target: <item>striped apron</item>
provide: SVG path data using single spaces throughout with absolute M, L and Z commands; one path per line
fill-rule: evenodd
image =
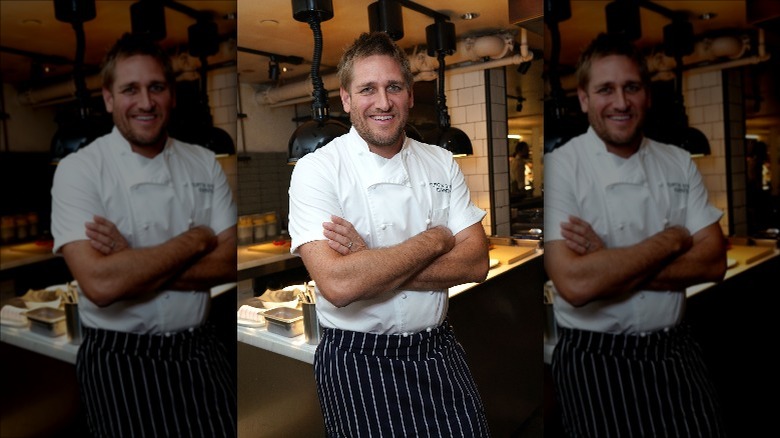
M 90 432 L 96 437 L 236 437 L 236 410 L 235 375 L 226 359 L 226 350 L 216 337 L 210 324 L 201 327 L 167 335 L 142 335 L 84 327 L 84 338 L 77 355 L 76 371 Z
M 701 350 L 684 325 L 643 335 L 619 335 L 561 328 L 557 345 L 553 354 L 552 369 L 558 400 L 561 406 L 564 431 L 572 437 L 725 437 L 723 420 L 715 391 L 701 357 Z
M 325 422 L 325 428 L 329 437 L 378 437 L 387 436 L 410 437 L 488 437 L 489 433 L 483 405 L 467 364 L 464 351 L 457 341 L 450 325 L 446 322 L 430 330 L 408 335 L 380 335 L 325 328 L 315 354 L 314 368 L 318 394 Z

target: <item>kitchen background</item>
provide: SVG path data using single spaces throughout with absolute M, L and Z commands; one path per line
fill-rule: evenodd
M 235 157 L 236 125 L 236 3 L 232 1 L 94 1 L 94 10 L 82 8 L 85 15 L 67 14 L 58 6 L 69 2 L 3 0 L 0 4 L 0 55 L 2 87 L 0 98 L 0 182 L 3 194 L 0 210 L 2 218 L 2 245 L 17 245 L 18 252 L 3 252 L 2 267 L 12 266 L 16 253 L 46 254 L 52 248 L 47 245 L 50 209 L 50 188 L 57 160 L 91 139 L 108 132 L 112 126 L 110 115 L 105 113 L 100 88 L 99 66 L 105 53 L 123 32 L 142 31 L 156 34 L 160 44 L 172 54 L 177 78 L 177 107 L 172 116 L 172 130 L 178 138 L 206 145 L 221 154 L 220 161 L 235 192 L 237 188 Z M 10 274 L 4 269 L 0 286 L 3 296 L 31 287 L 42 287 Z M 152 9 L 135 10 L 136 19 L 130 9 L 136 5 Z M 86 91 L 80 94 L 78 83 L 83 83 Z M 83 42 L 79 38 L 77 29 L 83 30 Z M 41 244 L 20 246 L 37 240 Z M 83 53 L 76 49 L 83 44 Z

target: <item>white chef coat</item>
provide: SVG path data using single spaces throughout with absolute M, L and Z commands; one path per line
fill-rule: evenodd
M 228 182 L 213 153 L 205 148 L 169 138 L 162 152 L 150 160 L 133 152 L 127 141 L 115 127 L 112 132 L 62 159 L 55 173 L 52 191 L 52 234 L 55 240 L 53 251 L 57 254 L 66 243 L 87 239 L 84 224 L 93 220 L 93 215 L 100 215 L 113 222 L 132 248 L 150 247 L 162 243 L 194 226 L 207 225 L 217 234 L 236 224 L 236 208 Z M 94 304 L 80 290 L 79 309 L 82 323 L 88 327 L 143 334 L 153 334 L 177 331 L 201 325 L 207 317 L 210 296 L 207 289 L 202 291 L 150 291 L 133 298 L 122 300 L 101 308 Z
M 369 248 L 380 248 L 398 244 L 431 227 L 442 225 L 448 227 L 454 235 L 481 220 L 486 213 L 473 204 L 461 170 L 447 150 L 407 138 L 400 152 L 390 159 L 385 159 L 369 151 L 367 144 L 353 127 L 349 132 L 298 161 L 291 178 L 289 230 L 292 239 L 291 252 L 296 255 L 300 246 L 310 241 L 324 240 L 322 223 L 330 221 L 332 215 L 342 217 L 352 223 Z M 445 290 L 423 292 L 399 290 L 385 293 L 371 299 L 359 301 L 342 308 L 333 307 L 317 290 L 317 313 L 322 325 L 330 328 L 380 334 L 412 333 L 439 325 L 446 315 L 448 296 Z
M 545 241 L 562 240 L 560 224 L 567 221 L 570 214 L 589 222 L 608 248 L 623 247 L 635 244 L 670 226 L 685 226 L 692 235 L 721 218 L 722 212 L 708 203 L 708 196 L 700 174 L 687 152 L 678 147 L 661 143 L 645 138 L 636 154 L 624 159 L 607 151 L 605 143 L 591 129 L 545 156 Z M 581 307 L 574 307 L 555 293 L 554 307 L 557 323 L 564 327 L 611 333 L 637 333 L 671 327 L 680 322 L 684 311 L 685 295 L 680 291 L 637 291 L 609 299 L 595 301 Z

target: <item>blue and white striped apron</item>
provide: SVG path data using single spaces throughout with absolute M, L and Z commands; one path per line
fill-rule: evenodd
M 726 436 L 723 419 L 715 391 L 701 357 L 700 349 L 685 325 L 641 335 L 619 335 L 561 328 L 557 345 L 553 354 L 552 369 L 556 392 L 561 408 L 564 429 L 570 437 L 705 437 L 710 438 Z
M 457 341 L 450 325 L 446 322 L 430 330 L 408 335 L 380 335 L 326 328 L 315 354 L 314 368 L 320 402 L 325 421 L 326 431 L 329 437 L 380 437 L 384 436 L 413 437 L 488 437 L 489 431 L 482 402 L 466 361 L 465 352 Z
M 210 324 L 197 328 L 167 335 L 143 335 L 84 327 L 84 338 L 78 352 L 76 366 L 82 401 L 85 407 L 89 430 L 96 437 L 235 437 L 237 404 L 235 385 L 235 375 L 226 359 L 226 350 L 216 337 Z

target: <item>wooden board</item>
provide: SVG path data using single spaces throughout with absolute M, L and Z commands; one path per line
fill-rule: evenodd
M 493 249 L 490 250 L 489 255 L 490 259 L 498 259 L 503 264 L 507 265 L 512 264 L 534 253 L 535 251 L 535 247 L 514 246 L 494 245 Z
M 281 245 L 276 245 L 272 242 L 265 243 L 247 247 L 247 250 L 256 252 L 260 252 L 272 254 L 284 254 L 289 253 L 290 249 L 290 243 L 288 240 L 285 244 Z
M 728 250 L 727 257 L 736 260 L 738 264 L 748 265 L 767 256 L 773 252 L 774 248 L 763 246 L 749 246 L 733 245 Z

